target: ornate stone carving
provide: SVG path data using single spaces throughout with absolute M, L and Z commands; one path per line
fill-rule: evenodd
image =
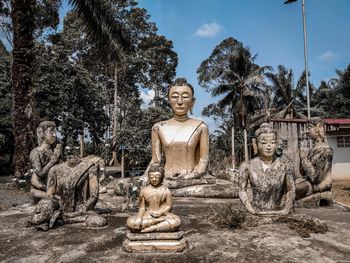
M 290 213 L 293 206 L 295 195 L 294 172 L 292 162 L 287 158 L 275 156 L 277 144 L 277 134 L 268 123 L 263 123 L 255 133 L 255 139 L 253 141 L 257 155 L 254 159 L 243 163 L 240 168 L 239 181 L 239 197 L 250 214 L 257 215 L 270 216 L 285 215 Z M 248 182 L 251 186 L 252 196 L 251 200 L 248 196 Z

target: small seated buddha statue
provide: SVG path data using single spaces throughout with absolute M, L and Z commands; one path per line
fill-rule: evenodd
M 258 216 L 273 216 L 286 215 L 290 213 L 292 208 L 295 197 L 294 171 L 292 162 L 287 158 L 280 157 L 276 156 L 277 140 L 277 132 L 267 123 L 263 123 L 255 132 L 255 139 L 253 139 L 254 152 L 258 155 L 251 160 L 243 163 L 240 168 L 239 179 L 239 198 L 249 213 Z M 247 195 L 248 182 L 251 186 L 252 196 L 252 201 Z
M 139 199 L 139 211 L 137 215 L 128 218 L 127 223 L 128 228 L 133 232 L 149 233 L 150 232 L 171 232 L 175 231 L 179 228 L 181 221 L 179 217 L 171 212 L 172 206 L 172 195 L 170 190 L 162 184 L 164 176 L 164 170 L 162 166 L 158 164 L 150 164 L 148 171 L 148 175 L 149 185 L 141 189 Z

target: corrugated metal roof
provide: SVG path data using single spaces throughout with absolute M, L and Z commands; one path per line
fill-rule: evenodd
M 350 124 L 350 118 L 348 119 L 324 119 L 325 123 L 328 124 Z

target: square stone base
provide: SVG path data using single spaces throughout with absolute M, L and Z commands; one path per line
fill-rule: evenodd
M 188 244 L 186 240 L 182 238 L 183 234 L 182 230 L 178 232 L 160 233 L 147 233 L 143 234 L 137 233 L 127 233 L 127 239 L 124 241 L 122 246 L 125 251 L 130 253 L 134 252 L 135 253 L 172 253 L 181 252 L 188 248 Z

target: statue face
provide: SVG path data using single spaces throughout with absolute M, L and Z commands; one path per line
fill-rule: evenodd
M 43 201 L 38 203 L 34 213 L 32 216 L 32 222 L 35 224 L 41 224 L 41 223 L 49 221 L 51 215 L 53 211 L 53 208 L 47 202 Z
M 276 150 L 277 144 L 276 136 L 275 133 L 262 133 L 258 138 L 257 146 L 258 148 L 258 153 L 263 157 L 272 157 L 274 154 Z
M 45 131 L 43 135 L 43 138 L 45 142 L 46 143 L 50 145 L 55 143 L 56 141 L 56 128 L 51 126 L 52 127 L 48 127 Z
M 194 100 L 191 88 L 187 86 L 172 86 L 169 92 L 169 101 L 171 106 L 174 113 L 175 114 L 179 116 L 186 115 L 189 110 L 190 110 L 194 103 Z
M 308 132 L 309 132 L 310 139 L 314 140 L 318 137 L 320 136 L 323 137 L 325 136 L 324 126 L 320 125 L 316 125 L 318 126 L 312 126 L 308 128 Z
M 162 174 L 159 172 L 149 172 L 148 175 L 150 184 L 153 186 L 157 186 L 161 184 L 162 180 Z

